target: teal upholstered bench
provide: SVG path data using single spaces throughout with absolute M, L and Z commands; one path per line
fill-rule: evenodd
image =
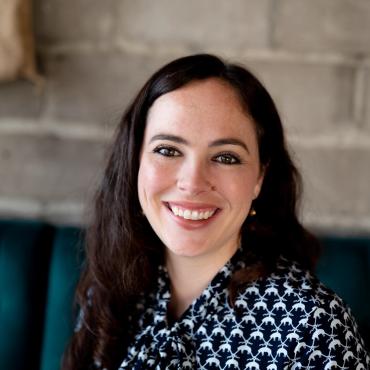
M 72 307 L 73 293 L 82 262 L 81 253 L 81 232 L 78 228 L 68 227 L 58 227 L 39 222 L 3 220 L 0 224 L 0 298 L 1 302 L 0 321 L 0 370 L 55 370 L 59 368 L 61 356 L 73 328 L 72 321 Z M 318 274 L 325 283 L 341 295 L 351 307 L 360 325 L 360 329 L 369 346 L 370 336 L 370 238 L 321 237 L 325 248 L 318 269 Z
M 347 302 L 355 316 L 360 326 L 360 331 L 366 342 L 369 350 L 370 346 L 370 237 L 321 237 L 323 248 L 322 255 L 317 268 L 317 274 L 323 282 L 341 296 Z
M 72 227 L 53 227 L 44 223 L 21 221 L 0 221 L 0 298 L 1 302 L 0 321 L 0 370 L 15 370 L 21 369 L 42 370 L 59 370 L 61 354 L 72 332 L 72 305 L 74 290 L 78 277 L 81 265 L 80 230 Z

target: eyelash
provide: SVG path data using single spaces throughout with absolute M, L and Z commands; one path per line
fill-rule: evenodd
M 234 165 L 241 164 L 242 162 L 240 158 L 236 155 L 232 153 L 227 152 L 223 152 L 218 154 L 212 158 L 212 162 L 213 161 L 217 163 L 228 165 Z M 181 156 L 181 152 L 180 152 L 175 148 L 174 147 L 161 145 L 161 146 L 156 147 L 153 151 L 153 152 L 165 157 L 177 157 Z M 219 158 L 224 158 L 222 159 Z
M 225 153 L 220 153 L 216 156 L 214 157 L 213 161 L 219 163 L 227 165 L 235 165 L 240 164 L 242 163 L 240 158 L 234 154 L 227 152 L 223 152 Z M 221 160 L 217 160 L 217 158 L 221 158 L 222 156 L 225 160 L 226 157 L 228 162 L 226 162 Z
M 181 155 L 181 153 L 175 148 L 174 147 L 161 145 L 161 146 L 156 147 L 153 151 L 153 153 L 157 153 L 165 157 L 177 157 Z M 177 152 L 176 153 L 176 154 L 173 153 Z M 171 152 L 172 154 L 169 153 Z M 166 155 L 165 153 L 166 151 Z

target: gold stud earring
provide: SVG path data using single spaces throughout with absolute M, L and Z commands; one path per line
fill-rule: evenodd
M 253 217 L 256 216 L 257 212 L 255 210 L 253 206 L 250 208 L 249 215 L 249 216 Z

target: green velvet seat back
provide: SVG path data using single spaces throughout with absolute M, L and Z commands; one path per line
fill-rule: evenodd
M 370 341 L 370 238 L 350 237 L 322 237 L 323 252 L 318 265 L 317 273 L 321 280 L 343 298 L 349 305 L 360 327 L 360 330 L 369 347 Z
M 54 232 L 53 228 L 43 224 L 31 222 L 8 222 L 2 221 L 0 225 L 0 349 L 0 369 L 8 370 L 29 369 L 38 369 L 41 349 L 42 332 L 45 309 L 45 300 L 47 284 L 47 277 L 49 270 L 49 259 Z
M 73 330 L 73 318 L 72 305 L 75 287 L 80 273 L 81 255 L 79 246 L 80 242 L 80 232 L 77 228 L 65 227 L 61 227 L 56 230 L 50 261 L 50 266 L 46 299 L 45 305 L 46 309 L 45 316 L 45 323 L 43 333 L 43 344 L 41 354 L 41 363 L 40 370 L 46 370 L 59 369 L 62 354 Z

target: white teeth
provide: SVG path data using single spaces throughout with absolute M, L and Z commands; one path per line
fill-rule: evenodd
M 214 213 L 215 213 L 216 209 L 211 211 L 201 211 L 185 209 L 182 209 L 176 206 L 171 206 L 170 204 L 170 207 L 172 211 L 176 216 L 183 217 L 184 219 L 195 220 L 201 220 L 210 218 Z
M 193 220 L 197 220 L 199 218 L 199 214 L 198 211 L 193 211 L 191 214 L 191 219 Z

